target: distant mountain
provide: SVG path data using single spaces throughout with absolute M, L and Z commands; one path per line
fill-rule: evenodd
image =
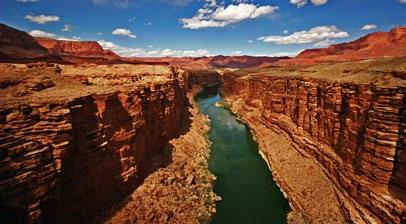
M 326 48 L 313 49 L 305 50 L 298 55 L 293 61 L 311 61 L 315 62 L 324 61 L 348 61 L 373 58 L 392 57 L 397 57 L 406 56 L 406 27 L 397 27 L 388 32 L 375 32 L 351 42 L 332 45 Z
M 47 49 L 50 54 L 58 55 L 63 56 L 89 57 L 101 57 L 111 59 L 116 59 L 120 57 L 110 50 L 105 50 L 100 46 L 98 42 L 94 41 L 76 41 L 58 40 L 47 38 L 38 37 L 40 38 L 35 38 L 38 43 L 43 47 Z
M 286 60 L 291 58 L 289 57 L 269 57 L 245 56 L 229 56 L 217 55 L 219 56 L 199 57 L 182 57 L 178 58 L 174 57 L 150 58 L 133 58 L 136 60 L 147 62 L 166 62 L 170 64 L 175 65 L 183 66 L 189 68 L 200 68 L 217 67 L 238 68 L 259 67 L 265 65 L 271 64 L 280 60 Z

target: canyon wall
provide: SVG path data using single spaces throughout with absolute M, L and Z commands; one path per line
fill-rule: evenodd
M 191 87 L 196 84 L 201 86 L 210 85 L 214 84 L 221 83 L 221 77 L 219 73 L 217 71 L 207 69 L 209 70 L 188 70 L 187 72 L 188 76 L 187 81 L 188 79 L 188 86 Z
M 128 88 L 124 91 L 97 93 L 60 102 L 33 103 L 0 109 L 0 122 L 0 222 L 15 223 L 88 223 L 99 213 L 110 207 L 137 187 L 146 175 L 150 157 L 164 146 L 178 131 L 186 104 L 185 94 L 187 83 L 185 74 L 175 69 L 171 78 L 157 84 L 151 82 L 143 87 Z
M 249 108 L 255 108 L 261 112 L 255 115 L 258 119 L 253 122 L 263 122 L 265 126 L 279 133 L 286 133 L 292 141 L 292 145 L 306 157 L 314 158 L 333 184 L 338 198 L 341 202 L 341 213 L 346 217 L 346 222 L 365 223 L 404 223 L 406 214 L 405 200 L 406 184 L 405 129 L 406 119 L 406 87 L 382 87 L 371 84 L 359 84 L 282 76 L 250 75 L 239 75 L 225 73 L 223 77 L 222 93 L 229 102 L 241 101 Z M 239 113 L 244 119 L 244 113 L 250 113 L 249 109 L 242 109 Z M 287 194 L 289 199 L 289 189 L 284 189 Z

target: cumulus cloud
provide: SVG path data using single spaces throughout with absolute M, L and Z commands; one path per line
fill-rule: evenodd
M 362 30 L 367 30 L 365 31 L 370 30 L 377 29 L 377 26 L 374 24 L 366 24 L 368 25 L 364 25 L 361 29 Z
M 181 18 L 180 21 L 183 24 L 183 28 L 192 29 L 198 29 L 212 27 L 223 27 L 227 25 L 239 22 L 244 20 L 253 19 L 269 15 L 275 12 L 279 7 L 269 5 L 261 6 L 249 3 L 243 3 L 231 4 L 227 6 L 223 5 L 218 5 L 216 0 L 206 0 L 204 6 L 198 10 L 196 14 L 191 18 Z
M 317 6 L 320 5 L 326 4 L 327 2 L 327 0 L 311 0 L 312 3 Z
M 59 40 L 76 41 L 81 40 L 81 37 L 75 36 L 71 37 L 73 38 L 68 38 L 63 36 L 59 36 L 53 33 L 45 32 L 47 31 L 37 30 L 32 30 L 29 34 L 34 37 L 42 37 L 55 39 Z
M 254 41 L 252 40 L 248 40 L 248 43 L 254 43 Z
M 203 49 L 193 50 L 175 50 L 171 49 L 155 50 L 146 50 L 142 48 L 133 48 L 121 46 L 113 43 L 113 42 L 102 40 L 98 41 L 98 42 L 104 49 L 108 49 L 111 50 L 117 54 L 121 56 L 130 57 L 164 57 L 168 56 L 177 57 L 195 57 L 206 56 L 210 55 L 209 51 Z
M 290 0 L 290 3 L 296 5 L 298 8 L 302 7 L 307 4 L 307 0 Z M 311 0 L 312 3 L 317 6 L 321 5 L 326 4 L 328 0 Z
M 46 32 L 45 31 L 37 30 L 31 30 L 33 31 L 29 32 L 30 35 L 34 37 L 40 37 L 55 38 L 56 36 L 55 34 Z
M 403 4 L 406 3 L 406 0 L 399 0 L 399 2 Z
M 67 24 L 66 23 L 61 31 L 64 32 L 72 32 L 75 27 L 71 25 Z
M 306 30 L 293 33 L 291 35 L 283 36 L 268 36 L 260 37 L 257 39 L 267 43 L 275 43 L 281 45 L 300 44 L 304 44 L 313 43 L 317 46 L 321 46 L 326 44 L 338 38 L 345 38 L 349 36 L 348 33 L 340 30 L 336 27 L 331 25 L 332 26 L 320 26 L 309 29 L 311 30 Z
M 307 4 L 307 0 L 290 0 L 290 3 L 296 5 L 298 8 L 303 6 Z
M 113 35 L 126 36 L 132 38 L 136 38 L 136 34 L 135 36 L 129 29 L 120 28 L 118 28 L 112 32 Z
M 59 16 L 51 15 L 46 15 L 40 14 L 42 15 L 26 15 L 25 18 L 26 19 L 31 21 L 32 22 L 39 24 L 44 24 L 52 22 L 57 22 L 61 19 L 60 18 Z
M 35 3 L 40 1 L 38 0 L 16 0 L 17 2 L 26 3 Z

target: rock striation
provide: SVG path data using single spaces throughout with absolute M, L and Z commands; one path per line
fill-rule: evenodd
M 247 114 L 254 109 L 258 112 L 248 122 L 254 132 L 262 132 L 254 128 L 260 123 L 278 133 L 284 133 L 291 139 L 294 147 L 306 157 L 314 159 L 334 185 L 335 191 L 340 204 L 341 213 L 347 222 L 364 223 L 405 223 L 406 212 L 405 197 L 406 188 L 405 163 L 405 116 L 406 88 L 401 86 L 386 87 L 370 83 L 364 84 L 348 82 L 341 82 L 297 76 L 257 75 L 238 75 L 230 73 L 223 76 L 223 83 L 222 92 L 229 101 L 242 103 L 241 109 L 235 111 L 245 119 Z M 284 189 L 289 199 L 292 195 L 288 189 Z M 283 186 L 283 176 L 278 181 Z M 296 201 L 297 199 L 291 197 L 289 201 Z M 267 141 L 266 136 L 261 138 Z M 300 178 L 306 178 L 303 174 Z
M 79 41 L 57 40 L 48 38 L 38 37 L 35 39 L 39 45 L 47 49 L 50 54 L 65 56 L 89 57 L 100 57 L 109 59 L 113 59 L 120 58 L 116 54 L 109 50 L 104 50 L 100 45 L 100 44 L 95 41 Z
M 72 91 L 65 80 L 62 87 L 57 79 L 56 86 L 34 93 L 28 99 L 37 99 L 37 101 L 24 101 L 24 97 L 20 97 L 20 102 L 13 102 L 2 105 L 0 113 L 0 222 L 53 223 L 88 223 L 98 214 L 126 196 L 140 184 L 147 173 L 152 155 L 161 150 L 168 141 L 176 136 L 183 118 L 186 102 L 185 96 L 187 81 L 183 72 L 178 69 L 161 69 L 166 73 L 153 76 L 124 75 L 120 78 L 114 79 L 101 75 L 89 84 L 73 83 L 80 89 L 77 97 L 73 92 L 67 92 L 66 98 L 56 99 L 66 91 Z M 53 101 L 43 96 L 48 91 L 54 96 Z M 68 76 L 67 67 L 61 68 L 63 76 Z M 117 84 L 121 89 L 110 88 Z M 2 97 L 6 98 L 7 94 L 1 91 Z M 96 72 L 101 73 L 102 69 L 95 68 Z M 2 91 L 12 88 L 7 86 Z M 141 72 L 147 71 L 142 67 Z M 157 72 L 157 68 L 151 67 Z

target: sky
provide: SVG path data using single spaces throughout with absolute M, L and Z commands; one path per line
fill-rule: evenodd
M 293 56 L 304 49 L 324 47 L 336 43 L 348 42 L 372 32 L 381 31 L 388 31 L 393 27 L 406 25 L 406 0 L 0 0 L 0 22 L 29 33 L 33 36 L 43 36 L 57 39 L 78 40 L 97 40 L 103 48 L 112 50 L 122 56 L 156 57 L 171 56 L 248 55 L 259 56 Z

